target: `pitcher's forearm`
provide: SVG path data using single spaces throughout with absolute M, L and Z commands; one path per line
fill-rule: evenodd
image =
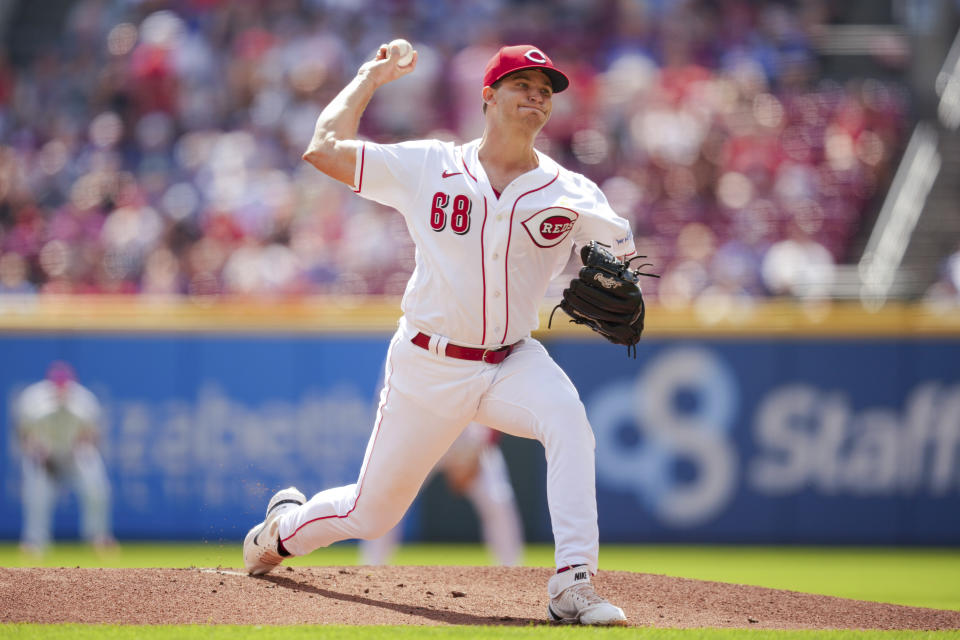
M 331 139 L 336 141 L 356 139 L 360 120 L 366 108 L 378 87 L 372 79 L 365 73 L 361 72 L 354 77 L 321 112 L 316 123 L 314 135 L 308 148 L 307 153 L 316 147 L 321 147 Z
M 303 158 L 319 170 L 347 184 L 352 184 L 356 159 L 357 135 L 361 117 L 379 85 L 362 71 L 321 111 L 316 123 L 314 133 Z

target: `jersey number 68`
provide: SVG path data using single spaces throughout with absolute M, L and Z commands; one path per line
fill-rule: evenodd
M 458 194 L 453 199 L 452 211 L 450 215 L 450 227 L 453 232 L 462 235 L 468 233 L 470 226 L 470 214 L 472 207 L 472 202 L 470 198 L 462 194 Z M 449 195 L 443 192 L 438 192 L 433 195 L 431 212 L 430 225 L 433 230 L 439 232 L 445 229 L 448 215 L 446 210 L 450 200 Z

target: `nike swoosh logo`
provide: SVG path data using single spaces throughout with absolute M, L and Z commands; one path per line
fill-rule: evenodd
M 259 534 L 262 533 L 264 527 L 260 527 L 262 528 L 255 534 L 255 537 L 253 543 L 255 546 L 259 544 L 258 543 Z
M 462 174 L 462 172 L 450 172 L 446 170 L 445 169 L 442 173 L 441 177 L 444 178 L 452 177 L 453 176 Z

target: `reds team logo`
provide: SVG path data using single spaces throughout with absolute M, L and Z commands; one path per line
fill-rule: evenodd
M 539 50 L 535 48 L 532 48 L 524 54 L 524 58 L 525 57 L 533 62 L 540 64 L 546 64 L 547 60 L 546 56 Z
M 535 244 L 542 248 L 554 247 L 566 238 L 572 229 L 578 217 L 576 212 L 569 209 L 557 207 L 550 207 L 534 214 L 522 222 L 524 227 Z

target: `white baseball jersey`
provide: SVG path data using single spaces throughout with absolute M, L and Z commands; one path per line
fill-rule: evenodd
M 416 264 L 401 305 L 409 323 L 427 333 L 444 336 L 456 344 L 487 347 L 516 343 L 538 327 L 538 309 L 551 279 L 563 271 L 573 246 L 581 246 L 594 239 L 611 247 L 616 256 L 629 256 L 635 252 L 629 223 L 614 213 L 600 189 L 584 176 L 567 170 L 538 151 L 539 167 L 515 179 L 498 198 L 491 186 L 478 157 L 479 139 L 461 146 L 433 139 L 386 145 L 365 142 L 358 153 L 354 190 L 360 195 L 400 211 L 417 247 Z
M 54 458 L 65 458 L 71 455 L 73 448 L 80 437 L 98 432 L 101 412 L 100 405 L 95 396 L 86 388 L 75 382 L 70 382 L 62 395 L 52 381 L 44 380 L 28 386 L 20 397 L 18 405 L 18 428 L 23 435 L 40 443 Z

